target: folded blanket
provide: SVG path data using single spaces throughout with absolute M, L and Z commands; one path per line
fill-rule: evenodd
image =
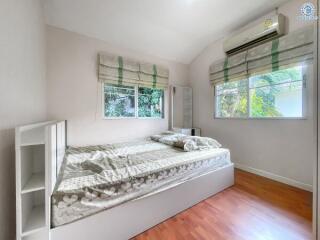
M 160 142 L 165 144 L 183 149 L 185 151 L 190 151 L 203 150 L 215 148 L 220 148 L 221 144 L 217 141 L 214 139 L 206 137 L 193 136 L 183 135 L 185 134 L 173 133 L 172 131 L 169 135 L 167 131 L 166 134 L 160 134 L 151 136 L 151 139 L 155 141 Z

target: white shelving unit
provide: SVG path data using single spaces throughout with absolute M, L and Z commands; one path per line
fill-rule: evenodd
M 50 240 L 50 197 L 52 188 L 51 183 L 51 160 L 56 156 L 56 152 L 52 150 L 56 144 L 56 126 L 57 122 L 46 122 L 23 126 L 16 128 L 16 212 L 17 240 Z

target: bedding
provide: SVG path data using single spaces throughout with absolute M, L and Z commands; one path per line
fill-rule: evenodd
M 176 133 L 168 131 L 169 132 L 164 132 L 164 133 L 151 136 L 151 139 L 155 141 L 160 142 L 165 144 L 183 149 L 185 151 L 190 151 L 203 150 L 215 148 L 220 148 L 221 144 L 217 141 L 214 139 L 206 137 L 194 136 L 189 136 L 184 134 Z
M 142 140 L 133 142 L 104 145 L 84 147 L 68 147 L 63 164 L 53 193 L 51 199 L 51 204 L 52 228 L 72 222 L 128 201 L 132 201 L 177 185 L 196 177 L 210 172 L 230 164 L 230 155 L 229 150 L 221 148 L 215 148 L 198 151 L 187 152 L 181 149 L 161 143 L 150 140 Z

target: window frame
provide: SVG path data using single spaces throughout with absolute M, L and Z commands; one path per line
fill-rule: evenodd
M 307 79 L 311 78 L 310 69 L 308 65 L 301 64 L 302 70 L 302 116 L 300 117 L 254 117 L 250 116 L 250 82 L 248 77 L 247 80 L 247 85 L 246 83 L 247 91 L 247 116 L 245 117 L 221 117 L 217 116 L 218 103 L 217 98 L 217 89 L 215 85 L 213 91 L 214 106 L 213 117 L 214 119 L 227 120 L 307 120 L 308 105 L 307 100 L 308 102 L 308 88 Z
M 117 117 L 107 117 L 105 114 L 105 104 L 106 106 L 105 99 L 105 85 L 113 85 L 111 84 L 110 84 L 102 82 L 102 88 L 101 86 L 102 92 L 101 97 L 102 101 L 102 105 L 101 103 L 102 109 L 102 119 L 107 120 L 114 120 L 129 119 L 133 119 L 152 120 L 161 120 L 165 119 L 165 103 L 166 99 L 165 95 L 166 91 L 167 90 L 163 89 L 163 93 L 162 110 L 162 116 L 160 117 L 140 117 L 138 116 L 139 112 L 138 98 L 139 94 L 138 90 L 139 86 L 134 86 L 135 108 L 135 115 L 131 117 L 123 117 L 125 116 Z M 124 87 L 128 87 L 130 86 L 125 86 L 124 84 Z

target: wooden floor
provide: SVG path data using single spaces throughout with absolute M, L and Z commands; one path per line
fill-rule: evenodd
M 259 176 L 242 171 L 236 169 L 235 174 L 235 185 L 232 187 L 218 194 L 203 201 L 189 209 L 177 215 L 133 238 L 135 240 L 179 240 L 183 239 L 190 240 L 276 240 L 307 240 L 312 239 L 312 194 Z

